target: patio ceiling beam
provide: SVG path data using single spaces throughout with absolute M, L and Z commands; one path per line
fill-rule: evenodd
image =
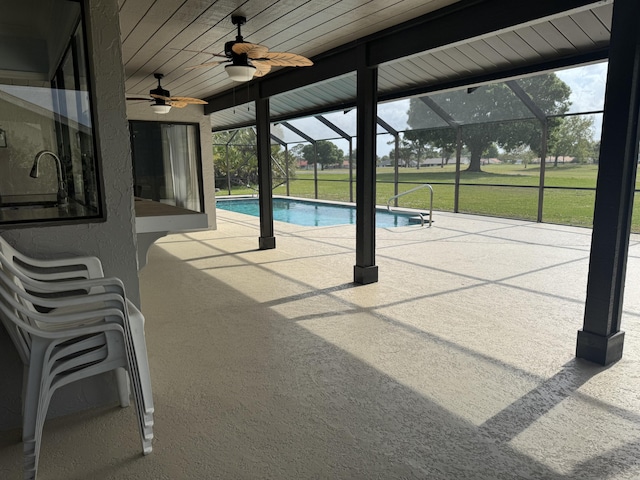
M 295 133 L 302 138 L 308 142 L 314 144 L 316 143 L 316 140 L 306 134 L 294 126 L 285 121 L 281 122 L 279 122 L 280 124 Z
M 243 98 L 243 102 L 270 97 L 355 71 L 353 66 L 363 62 L 369 68 L 415 54 L 485 36 L 494 32 L 533 22 L 539 19 L 557 16 L 569 11 L 585 9 L 592 5 L 603 3 L 590 0 L 539 0 L 531 2 L 519 2 L 518 8 L 505 8 L 504 0 L 462 0 L 449 6 L 419 17 L 313 57 L 314 65 L 309 67 L 283 70 L 253 81 L 247 89 L 249 98 Z M 237 101 L 232 89 L 205 99 L 208 103 L 203 111 L 207 114 L 235 106 Z M 366 55 L 361 60 L 359 55 Z
M 318 115 L 313 118 L 315 118 L 343 138 L 347 140 L 351 140 L 352 136 L 348 134 L 334 124 L 330 121 L 321 115 Z
M 239 130 L 235 130 L 226 143 L 226 147 L 227 146 L 230 144 L 237 134 Z
M 447 123 L 450 127 L 455 128 L 461 124 L 455 120 L 452 116 L 438 105 L 434 100 L 429 97 L 424 96 L 419 99 L 438 116 Z
M 542 18 L 552 18 L 570 11 L 579 11 L 601 2 L 577 0 L 565 0 L 561 2 L 554 0 L 539 0 L 531 2 L 518 2 L 517 8 L 505 8 L 505 0 L 470 0 L 457 2 L 446 8 L 441 9 L 421 17 L 390 28 L 368 41 L 369 51 L 368 66 L 378 65 L 429 50 L 475 38 L 481 38 L 500 30 L 512 28 L 513 26 L 527 24 Z
M 280 145 L 286 147 L 287 147 L 288 144 L 283 140 L 278 137 L 272 133 L 270 134 L 270 138 Z
M 518 98 L 534 115 L 542 123 L 546 122 L 547 118 L 546 114 L 538 107 L 528 93 L 514 80 L 510 80 L 505 83 L 513 92 Z
M 226 125 L 220 125 L 212 128 L 212 133 L 218 132 L 222 132 L 234 130 L 239 130 L 247 128 L 255 127 L 255 120 L 248 121 Z
M 378 115 L 376 118 L 377 124 L 386 130 L 387 132 L 395 137 L 398 137 L 399 133 L 399 132 L 381 118 Z

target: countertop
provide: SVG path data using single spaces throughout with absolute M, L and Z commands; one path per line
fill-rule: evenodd
M 67 206 L 58 206 L 56 202 L 56 194 L 43 194 L 41 195 L 10 195 L 0 196 L 0 222 L 25 222 L 88 217 L 94 215 L 94 211 L 71 200 Z M 150 200 L 135 198 L 136 233 L 169 232 L 204 229 L 208 228 L 208 216 L 204 213 L 190 210 Z
M 143 199 L 136 197 L 135 202 L 136 228 L 137 233 L 164 232 L 172 232 L 190 230 L 204 229 L 208 228 L 208 218 L 207 214 L 178 207 L 151 200 Z

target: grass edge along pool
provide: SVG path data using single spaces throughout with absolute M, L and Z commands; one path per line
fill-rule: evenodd
M 329 226 L 355 224 L 356 213 L 355 205 L 334 203 L 294 198 L 273 197 L 273 212 L 274 220 L 290 223 L 302 226 Z M 415 213 L 411 213 L 392 211 L 376 207 L 376 226 L 382 228 L 415 225 L 421 223 L 419 216 Z M 259 209 L 258 198 L 254 197 L 248 198 L 226 197 L 216 199 L 216 208 L 259 217 Z

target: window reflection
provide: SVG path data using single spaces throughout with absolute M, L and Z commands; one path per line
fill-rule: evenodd
M 25 0 L 25 4 L 34 3 L 33 8 L 5 8 L 0 34 L 0 127 L 5 133 L 6 148 L 0 148 L 0 223 L 15 223 L 92 218 L 100 218 L 102 213 L 95 161 L 92 115 L 81 4 L 73 1 L 61 0 L 37 1 Z M 35 23 L 27 17 L 36 10 L 41 20 Z M 28 29 L 16 28 L 26 24 L 33 25 Z

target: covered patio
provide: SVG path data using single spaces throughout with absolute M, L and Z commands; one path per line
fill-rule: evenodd
M 407 227 L 377 230 L 377 259 L 385 273 L 376 284 L 356 286 L 349 271 L 355 247 L 354 226 L 302 227 L 276 221 L 279 249 L 262 251 L 255 249 L 259 223 L 256 217 L 218 210 L 219 230 L 167 236 L 150 249 L 149 263 L 141 273 L 141 298 L 148 323 L 147 338 L 156 404 L 154 454 L 139 457 L 132 409 L 102 408 L 46 422 L 39 475 L 44 479 L 227 478 L 631 479 L 640 476 L 637 453 L 640 430 L 638 359 L 640 304 L 635 296 L 628 296 L 622 317 L 626 335 L 625 356 L 611 368 L 574 358 L 575 333 L 582 323 L 591 234 L 589 229 L 439 212 L 433 228 Z M 0 478 L 19 478 L 21 466 L 20 429 L 3 433 L 0 439 Z M 631 235 L 627 289 L 635 292 L 640 286 L 640 237 Z
M 375 2 L 375 17 L 362 16 L 361 2 L 348 2 L 347 15 L 332 1 L 309 26 L 305 12 L 271 1 L 269 14 L 262 14 L 262 2 L 241 3 L 256 19 L 252 40 L 314 58 L 314 68 L 281 71 L 238 87 L 222 72 L 184 69 L 211 59 L 235 33 L 222 21 L 239 10 L 237 2 L 83 0 L 80 18 L 86 23 L 87 98 L 92 98 L 95 137 L 86 142 L 99 174 L 95 216 L 0 225 L 4 238 L 27 253 L 44 258 L 80 255 L 99 255 L 108 275 L 122 277 L 131 301 L 143 307 L 155 403 L 154 454 L 141 457 L 131 410 L 117 408 L 110 374 L 77 384 L 58 395 L 46 423 L 40 462 L 40 478 L 70 479 L 183 478 L 315 478 L 632 479 L 640 476 L 637 452 L 640 431 L 638 322 L 640 306 L 637 296 L 622 294 L 637 291 L 640 269 L 637 235 L 628 237 L 638 154 L 638 3 L 628 0 L 604 1 L 531 2 L 507 11 L 499 0 L 399 1 L 394 16 L 387 15 L 385 2 Z M 601 151 L 605 161 L 600 169 L 593 235 L 592 230 L 440 212 L 434 228 L 375 229 L 376 103 L 395 98 L 482 84 L 609 58 L 610 74 Z M 201 211 L 209 215 L 207 226 L 218 230 L 170 235 L 151 247 L 148 265 L 140 271 L 129 121 L 161 122 L 145 100 L 126 97 L 148 94 L 160 69 L 173 93 L 206 100 L 208 104 L 165 113 L 164 122 L 193 126 L 203 179 L 213 179 L 210 134 L 216 120 L 235 115 L 232 128 L 256 124 L 259 155 L 262 220 L 216 211 L 212 182 L 202 184 Z M 273 222 L 271 208 L 270 123 L 353 106 L 357 108 L 357 226 L 306 228 Z M 20 420 L 22 365 L 5 332 L 0 332 L 0 478 L 18 478 L 23 465 Z M 434 71 L 432 60 L 468 49 L 472 62 L 436 76 L 412 78 L 414 61 L 423 71 Z M 9 77 L 2 84 L 51 89 L 53 63 L 45 69 Z M 32 25 L 28 1 L 13 24 L 10 32 L 27 32 Z M 334 94 L 326 101 L 280 109 L 292 98 L 319 99 L 335 86 Z M 518 45 L 511 42 L 517 37 L 530 39 Z

